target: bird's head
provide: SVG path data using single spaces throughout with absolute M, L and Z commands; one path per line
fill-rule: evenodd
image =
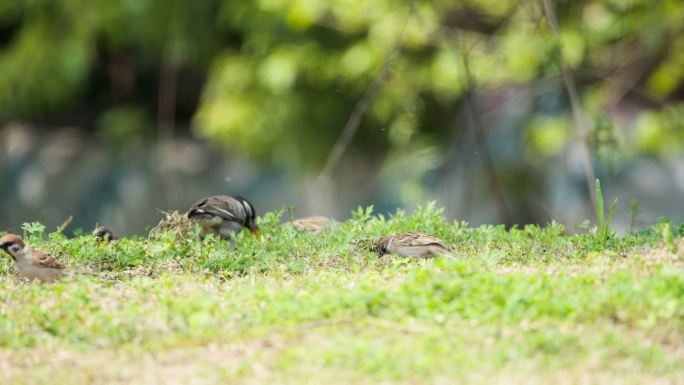
M 252 234 L 258 237 L 260 236 L 260 230 L 256 223 L 256 211 L 253 205 L 249 201 L 244 198 L 240 197 L 235 197 L 235 199 L 239 201 L 243 206 L 245 210 L 246 214 L 246 218 L 244 226 L 248 228 Z
M 6 234 L 0 238 L 0 249 L 6 251 L 15 261 L 21 253 L 25 247 L 25 245 L 22 240 L 18 235 L 12 234 Z
M 386 237 L 380 239 L 375 242 L 373 250 L 374 252 L 378 253 L 379 256 L 382 256 L 386 254 L 389 254 L 387 247 L 390 240 L 390 237 Z

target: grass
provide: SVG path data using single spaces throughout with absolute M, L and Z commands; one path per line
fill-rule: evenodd
M 57 233 L 46 236 L 38 225 L 24 230 L 31 243 L 57 254 L 65 264 L 96 274 L 76 276 L 52 285 L 29 284 L 15 277 L 9 258 L 0 259 L 0 383 L 26 384 L 153 383 L 166 379 L 173 383 L 321 383 L 456 383 L 676 383 L 684 381 L 684 262 L 663 244 L 660 225 L 620 237 L 609 231 L 569 236 L 559 223 L 506 230 L 501 226 L 471 227 L 461 222 L 447 223 L 430 204 L 409 215 L 400 211 L 389 218 L 372 215 L 371 209 L 358 209 L 350 220 L 321 234 L 300 233 L 280 222 L 280 213 L 270 213 L 261 218 L 262 239 L 240 234 L 234 245 L 215 239 L 177 241 L 172 233 L 154 240 L 126 238 L 106 245 L 86 235 L 68 239 Z M 457 260 L 438 259 L 420 262 L 398 258 L 379 258 L 370 251 L 371 239 L 400 231 L 428 231 L 452 245 Z M 680 242 L 683 226 L 670 226 L 670 242 Z

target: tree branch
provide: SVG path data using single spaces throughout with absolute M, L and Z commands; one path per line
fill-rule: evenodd
M 595 179 L 595 173 L 593 167 L 592 156 L 587 141 L 589 128 L 588 129 L 581 107 L 576 86 L 572 72 L 563 59 L 561 50 L 559 58 L 562 68 L 562 75 L 564 86 L 568 95 L 578 138 L 580 139 L 580 148 L 583 164 L 586 184 L 594 211 L 596 211 L 596 199 L 594 187 Z M 559 42 L 560 40 L 559 27 L 555 13 L 549 0 L 542 0 L 546 16 L 548 20 L 555 38 Z
M 465 95 L 466 110 L 470 128 L 471 128 L 480 155 L 484 163 L 485 170 L 492 193 L 494 194 L 497 210 L 502 221 L 509 226 L 513 224 L 511 216 L 508 207 L 506 203 L 505 196 L 498 178 L 492 157 L 487 144 L 487 139 L 485 130 L 479 118 L 473 95 L 475 85 L 469 65 L 468 56 L 465 52 L 462 56 L 467 84 Z

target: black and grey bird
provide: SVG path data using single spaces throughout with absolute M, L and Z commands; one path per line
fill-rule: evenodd
M 92 233 L 98 240 L 102 241 L 109 242 L 116 239 L 111 229 L 105 226 L 97 226 L 93 231 Z
M 204 198 L 193 204 L 186 214 L 188 218 L 201 226 L 202 230 L 202 236 L 212 233 L 217 234 L 223 238 L 228 238 L 246 228 L 254 235 L 259 236 L 259 229 L 256 223 L 256 212 L 253 205 L 244 198 L 237 196 L 218 195 Z

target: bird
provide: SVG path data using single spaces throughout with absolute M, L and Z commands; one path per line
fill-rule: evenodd
M 48 283 L 57 281 L 67 273 L 66 268 L 57 261 L 55 257 L 47 253 L 37 250 L 32 249 L 29 245 L 25 245 L 21 238 L 17 235 L 13 234 L 7 234 L 0 238 L 0 248 L 11 256 L 19 273 L 30 280 L 37 280 Z
M 409 232 L 401 234 L 388 236 L 378 240 L 375 246 L 375 251 L 381 255 L 388 254 L 395 254 L 406 257 L 412 257 L 421 259 L 430 258 L 438 256 L 443 256 L 449 258 L 456 258 L 449 251 L 441 240 L 431 235 L 417 232 Z
M 233 235 L 246 228 L 254 235 L 258 237 L 260 235 L 260 231 L 256 223 L 256 211 L 253 205 L 247 199 L 237 196 L 217 195 L 204 198 L 193 204 L 186 214 L 188 219 L 200 225 L 201 229 L 200 235 L 203 237 L 211 233 L 216 234 L 225 239 L 231 239 Z
M 111 229 L 105 226 L 98 226 L 93 230 L 92 235 L 93 235 L 100 241 L 104 241 L 109 242 L 116 239 Z
M 322 216 L 309 216 L 311 217 L 298 218 L 288 222 L 298 231 L 307 231 L 315 233 L 319 233 L 326 228 L 340 223 L 342 223 L 333 219 Z

